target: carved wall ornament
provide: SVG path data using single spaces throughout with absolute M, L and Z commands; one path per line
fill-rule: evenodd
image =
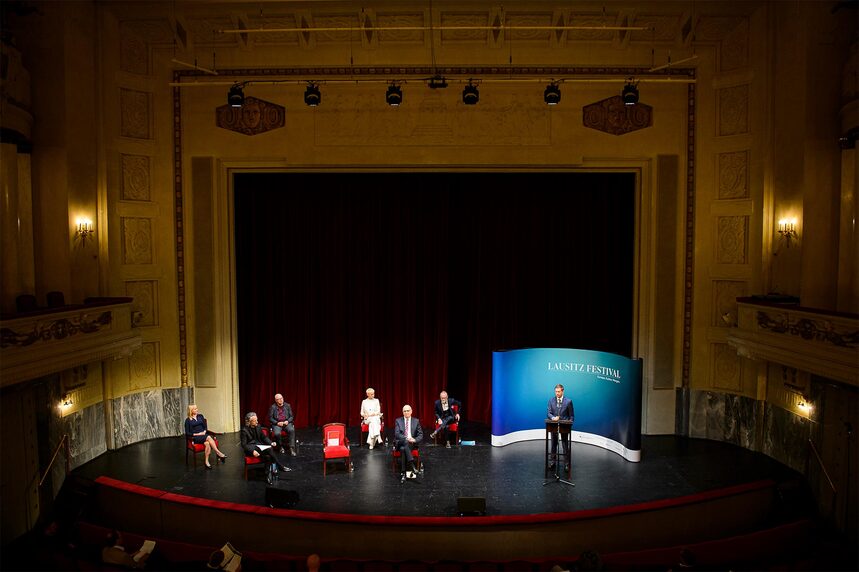
M 122 200 L 137 201 L 151 201 L 150 188 L 150 158 L 147 156 L 121 154 L 121 171 L 122 175 L 121 194 Z
M 139 139 L 150 139 L 150 111 L 151 105 L 149 93 L 136 90 L 126 89 L 122 88 L 120 92 L 121 126 L 121 136 Z
M 749 89 L 749 85 L 740 85 L 733 87 L 725 88 L 718 91 L 719 116 L 718 135 L 723 136 L 743 134 L 748 132 L 748 121 Z
M 719 154 L 718 159 L 718 198 L 721 200 L 748 198 L 749 194 L 748 175 L 749 151 L 740 151 Z
M 714 387 L 723 389 L 734 390 L 740 390 L 742 387 L 742 380 L 740 363 L 740 359 L 735 349 L 727 344 L 717 343 L 712 345 L 713 358 L 712 361 L 712 379 Z
M 0 347 L 4 348 L 10 346 L 25 347 L 37 342 L 46 342 L 56 340 L 60 340 L 80 334 L 87 334 L 94 333 L 111 324 L 112 314 L 109 310 L 94 317 L 85 314 L 81 316 L 36 323 L 31 331 L 17 332 L 9 328 L 0 328 Z
M 617 95 L 583 107 L 583 126 L 615 135 L 621 135 L 646 128 L 652 126 L 652 106 L 640 103 L 628 106 L 624 104 L 621 96 Z
M 748 66 L 749 50 L 749 23 L 747 19 L 743 18 L 737 24 L 725 37 L 720 44 L 720 71 L 726 71 L 740 69 Z
M 158 365 L 159 361 L 159 342 L 145 342 L 137 351 L 133 352 L 129 358 L 129 389 L 136 390 L 161 386 Z
M 147 218 L 131 217 L 121 217 L 122 239 L 121 244 L 122 248 L 123 263 L 128 264 L 151 264 L 153 261 L 152 250 L 152 239 L 151 220 Z
M 725 280 L 713 280 L 713 312 L 711 320 L 711 325 L 715 327 L 735 327 L 738 315 L 738 308 L 737 297 L 744 297 L 748 295 L 748 286 L 745 281 Z
M 216 125 L 221 128 L 226 129 L 247 135 L 255 135 L 284 127 L 285 123 L 285 107 L 250 96 L 246 96 L 242 108 L 234 108 L 226 104 L 216 109 Z
M 142 280 L 138 281 L 126 281 L 126 295 L 134 299 L 131 308 L 133 312 L 139 312 L 139 316 L 135 323 L 136 326 L 158 326 L 158 309 L 157 282 L 153 280 Z
M 748 216 L 725 216 L 718 217 L 717 230 L 717 244 L 716 261 L 721 264 L 746 264 L 747 258 Z

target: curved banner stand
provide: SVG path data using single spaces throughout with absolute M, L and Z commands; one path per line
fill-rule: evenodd
M 554 385 L 561 384 L 565 389 L 564 395 L 573 401 L 575 416 L 571 437 L 573 441 L 594 445 L 610 450 L 633 462 L 640 462 L 641 446 L 641 360 L 628 358 L 612 353 L 572 349 L 535 348 L 493 352 L 492 419 L 492 446 L 503 446 L 520 441 L 545 439 L 545 423 L 548 400 L 554 398 Z

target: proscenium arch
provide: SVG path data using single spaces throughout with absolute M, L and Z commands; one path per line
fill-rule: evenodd
M 392 168 L 387 166 L 342 166 L 333 168 L 287 165 L 277 162 L 255 161 L 234 161 L 210 158 L 193 158 L 192 162 L 192 193 L 187 202 L 195 214 L 189 222 L 186 233 L 189 237 L 186 264 L 196 272 L 189 272 L 186 287 L 194 292 L 193 303 L 188 304 L 188 344 L 192 351 L 189 366 L 195 377 L 197 391 L 204 393 L 211 390 L 223 396 L 219 401 L 226 429 L 238 429 L 241 416 L 239 405 L 237 328 L 233 203 L 234 197 L 234 174 L 242 172 L 278 173 L 325 173 L 456 172 L 469 173 L 530 172 L 534 173 L 627 172 L 635 174 L 633 279 L 632 355 L 644 358 L 644 418 L 648 412 L 647 400 L 653 342 L 654 319 L 652 310 L 655 281 L 655 231 L 653 205 L 656 172 L 652 160 L 620 161 L 602 161 L 574 167 L 561 166 L 536 168 L 529 166 L 490 168 L 483 166 L 417 166 Z

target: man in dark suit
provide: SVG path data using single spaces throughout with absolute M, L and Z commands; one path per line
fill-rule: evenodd
M 574 421 L 574 407 L 572 401 L 568 398 L 564 396 L 564 386 L 558 383 L 554 389 L 555 396 L 549 400 L 547 407 L 547 419 L 554 421 Z M 565 470 L 569 471 L 570 450 L 569 433 L 562 436 L 564 451 L 566 457 Z M 552 440 L 551 451 L 553 458 L 557 458 L 557 442 L 558 438 L 557 433 L 552 433 Z M 552 462 L 548 468 L 554 469 L 556 463 Z
M 273 449 L 278 443 L 271 441 L 259 425 L 257 414 L 254 412 L 248 412 L 245 417 L 245 425 L 240 432 L 240 442 L 245 455 L 260 458 L 260 457 L 266 462 L 266 481 L 271 485 L 278 472 L 278 464 L 273 454 Z M 283 467 L 283 470 L 289 471 L 289 468 Z
M 416 478 L 416 470 L 412 451 L 422 441 L 423 435 L 419 420 L 412 418 L 412 408 L 407 404 L 403 406 L 403 417 L 395 419 L 394 438 L 394 446 L 401 454 L 401 482 L 407 478 L 412 479 Z
M 453 398 L 449 398 L 448 393 L 443 389 L 440 394 L 440 399 L 436 400 L 434 406 L 435 414 L 438 421 L 438 427 L 429 435 L 433 440 L 440 431 L 444 435 L 446 447 L 450 448 L 448 429 L 448 425 L 459 422 L 462 408 L 461 402 Z
M 279 393 L 274 396 L 275 403 L 271 405 L 269 412 L 269 421 L 271 424 L 274 440 L 281 444 L 280 452 L 285 454 L 282 438 L 282 432 L 286 432 L 289 440 L 290 454 L 296 456 L 294 421 L 293 413 L 290 404 L 285 402 L 283 396 Z

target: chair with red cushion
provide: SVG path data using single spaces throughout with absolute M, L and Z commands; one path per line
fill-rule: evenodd
M 449 423 L 447 427 L 448 432 L 451 432 L 455 434 L 454 444 L 459 445 L 461 442 L 460 434 L 458 428 L 459 422 Z M 437 432 L 433 438 L 434 444 L 438 445 L 439 439 L 442 435 L 443 432 L 439 431 L 440 424 L 437 418 L 435 421 L 434 430 Z M 454 404 L 451 408 L 455 416 L 459 411 L 459 406 Z
M 186 466 L 188 460 L 189 454 L 193 457 L 195 470 L 197 466 L 197 454 L 204 454 L 205 450 L 205 444 L 201 443 L 200 444 L 194 443 L 193 438 L 186 436 L 186 443 L 185 447 L 186 459 Z M 215 443 L 219 445 L 217 438 L 218 433 L 211 431 L 207 431 L 207 434 L 211 436 L 215 441 Z
M 323 474 L 327 476 L 327 465 L 329 461 L 344 461 L 347 471 L 352 472 L 353 468 L 350 452 L 349 442 L 346 436 L 346 428 L 344 423 L 330 423 L 323 426 Z
M 392 448 L 392 465 L 392 471 L 396 474 L 400 473 L 401 458 L 402 454 L 397 448 Z M 421 461 L 419 448 L 416 445 L 412 450 L 412 454 L 415 466 L 418 472 L 423 472 L 423 466 Z
M 244 454 L 244 479 L 247 480 L 248 478 L 248 470 L 251 468 L 265 468 L 265 464 L 262 457 L 256 457 L 252 455 Z M 265 427 L 260 427 L 264 435 L 269 436 L 269 430 Z
M 366 443 L 369 431 L 369 425 L 364 423 L 363 419 L 359 419 L 359 424 L 361 433 L 360 438 L 359 444 L 359 448 L 364 446 L 368 443 Z M 384 443 L 388 443 L 384 433 L 384 414 L 380 414 L 381 418 L 380 423 L 380 436 Z

